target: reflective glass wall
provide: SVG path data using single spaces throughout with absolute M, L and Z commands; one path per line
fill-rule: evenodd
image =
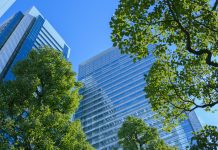
M 110 150 L 114 148 L 119 148 L 117 133 L 125 118 L 130 115 L 141 118 L 150 126 L 158 128 L 160 135 L 168 144 L 176 146 L 183 150 L 189 144 L 193 127 L 190 120 L 186 120 L 170 133 L 163 132 L 161 121 L 153 119 L 154 115 L 151 109 L 151 106 L 145 98 L 144 88 L 145 84 L 144 78 L 144 74 L 147 74 L 155 59 L 151 55 L 144 59 L 135 63 L 132 60 L 128 55 L 121 55 L 119 50 L 115 48 L 111 48 L 79 65 L 79 80 L 84 83 L 84 88 L 80 90 L 80 93 L 83 97 L 78 110 L 75 116 L 75 119 L 80 119 L 89 142 L 97 149 L 102 150 Z M 149 49 L 151 50 L 155 47 L 150 45 Z M 193 118 L 197 119 L 196 116 Z
M 52 26 L 34 6 L 26 13 L 19 12 L 3 23 L 0 27 L 0 79 L 10 80 L 14 78 L 12 71 L 12 67 L 19 61 L 27 57 L 28 53 L 33 49 L 39 49 L 40 47 L 47 46 L 54 48 L 62 52 L 64 56 L 68 59 L 70 53 L 70 49 L 69 47 L 58 33 Z
M 13 3 L 17 0 L 0 0 L 0 17 L 9 9 L 12 4 L 13 6 Z

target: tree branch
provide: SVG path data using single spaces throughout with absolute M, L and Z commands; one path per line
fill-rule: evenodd
M 195 22 L 200 25 L 204 26 L 206 28 L 214 32 L 218 32 L 218 30 L 211 28 L 204 24 L 196 20 L 194 20 L 193 24 Z
M 218 104 L 218 100 L 217 102 L 214 102 L 210 104 L 198 105 L 197 105 L 191 109 L 190 108 L 190 112 L 198 108 L 202 108 L 211 107 L 211 108 L 217 104 Z
M 214 62 L 211 60 L 212 56 L 212 52 L 207 49 L 203 49 L 198 51 L 193 50 L 191 47 L 192 43 L 191 45 L 191 38 L 190 34 L 182 25 L 174 12 L 170 3 L 169 0 L 165 0 L 169 8 L 170 13 L 171 13 L 173 18 L 177 24 L 178 26 L 185 35 L 186 37 L 186 48 L 189 52 L 198 56 L 205 54 L 207 54 L 206 61 L 207 64 L 211 66 L 218 67 L 218 63 Z
M 211 107 L 216 106 L 214 105 L 218 104 L 218 101 L 214 102 L 212 102 L 211 98 L 210 101 L 208 104 L 200 105 L 196 104 L 195 102 L 190 100 L 186 100 L 183 98 L 182 98 L 177 89 L 175 84 L 171 81 L 169 74 L 168 77 L 169 81 L 172 86 L 173 90 L 174 89 L 176 96 L 184 102 L 191 103 L 195 106 L 194 107 L 190 109 L 183 108 L 174 104 L 170 102 L 169 103 L 174 107 L 178 109 L 180 109 L 186 112 L 190 112 L 198 108 L 202 108 Z M 169 73 L 169 70 L 168 71 Z
M 215 11 L 218 5 L 218 0 L 216 0 L 212 9 L 214 11 Z

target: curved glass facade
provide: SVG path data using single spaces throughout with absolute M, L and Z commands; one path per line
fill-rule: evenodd
M 145 85 L 144 76 L 149 70 L 155 60 L 151 55 L 144 59 L 135 63 L 132 60 L 128 55 L 121 55 L 119 50 L 115 48 L 111 48 L 79 65 L 79 81 L 84 82 L 84 88 L 80 90 L 80 94 L 84 96 L 80 104 L 79 108 L 74 117 L 76 119 L 80 119 L 83 126 L 83 129 L 87 136 L 88 141 L 97 149 L 102 150 L 110 150 L 114 148 L 119 148 L 117 133 L 123 122 L 126 117 L 131 115 L 141 118 L 149 125 L 158 128 L 160 135 L 168 144 L 177 146 L 180 149 L 184 149 L 189 144 L 193 128 L 189 120 L 186 120 L 170 133 L 163 132 L 161 121 L 154 119 L 154 114 L 151 109 L 150 105 L 146 99 L 143 91 Z M 151 45 L 150 45 L 149 49 L 155 48 Z

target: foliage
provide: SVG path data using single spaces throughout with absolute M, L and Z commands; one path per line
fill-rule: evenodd
M 155 49 L 151 52 L 156 59 L 156 61 L 151 68 L 149 73 L 145 78 L 147 84 L 145 88 L 146 94 L 150 101 L 153 110 L 164 118 L 164 124 L 170 128 L 175 126 L 181 120 L 185 118 L 185 112 L 190 112 L 197 108 L 202 108 L 208 111 L 218 103 L 218 63 L 217 59 L 218 51 L 218 14 L 217 7 L 218 1 L 216 0 L 213 7 L 210 0 L 124 0 L 120 0 L 119 6 L 111 20 L 110 25 L 112 29 L 112 40 L 115 46 L 120 48 L 122 53 L 130 54 L 134 57 L 139 60 L 148 55 L 148 48 L 149 44 L 155 45 Z
M 143 120 L 133 117 L 127 117 L 125 121 L 122 125 L 118 132 L 119 142 L 119 143 L 124 149 L 125 150 L 174 150 L 177 149 L 166 145 L 163 140 L 159 138 L 159 135 L 157 130 L 158 129 L 147 126 Z
M 206 125 L 201 131 L 195 133 L 194 137 L 192 137 L 192 141 L 190 150 L 217 150 L 218 144 L 218 130 L 216 126 L 210 126 Z
M 76 149 L 93 149 L 86 141 L 85 135 L 83 132 L 79 121 L 70 122 L 71 116 L 78 106 L 80 97 L 78 91 L 81 85 L 75 81 L 75 74 L 72 70 L 71 63 L 67 62 L 61 53 L 51 48 L 45 47 L 37 51 L 33 50 L 31 51 L 26 59 L 17 63 L 13 69 L 13 72 L 17 79 L 10 81 L 5 81 L 0 84 L 0 149 Z

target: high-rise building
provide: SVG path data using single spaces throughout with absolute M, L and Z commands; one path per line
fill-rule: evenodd
M 0 0 L 0 17 L 9 9 L 12 4 L 13 6 L 13 3 L 17 0 Z
M 25 58 L 29 52 L 33 49 L 37 49 L 46 45 L 50 47 L 54 48 L 62 52 L 66 58 L 69 58 L 70 49 L 63 39 L 51 25 L 40 13 L 34 6 L 26 13 L 18 12 L 13 16 L 3 23 L 0 27 L 0 79 L 10 80 L 14 78 L 11 69 L 16 62 Z
M 83 129 L 87 136 L 88 141 L 98 150 L 110 150 L 114 148 L 119 149 L 117 133 L 124 120 L 127 116 L 135 116 L 141 118 L 149 125 L 158 129 L 161 138 L 169 145 L 176 146 L 180 149 L 185 149 L 187 145 L 189 145 L 193 130 L 194 132 L 201 128 L 200 122 L 194 112 L 188 115 L 192 119 L 187 119 L 177 127 L 170 133 L 167 133 L 162 130 L 162 124 L 160 120 L 154 119 L 154 112 L 152 112 L 151 107 L 148 101 L 145 97 L 144 89 L 145 83 L 144 78 L 144 74 L 147 74 L 155 59 L 154 57 L 150 55 L 146 58 L 134 63 L 128 55 L 121 55 L 119 50 L 116 48 L 111 48 L 86 61 L 79 66 L 79 75 L 78 79 L 84 84 L 84 88 L 80 90 L 80 94 L 83 95 L 83 99 L 81 100 L 79 108 L 74 117 L 76 119 L 80 119 L 83 126 Z M 150 45 L 148 49 L 152 50 L 155 46 Z

